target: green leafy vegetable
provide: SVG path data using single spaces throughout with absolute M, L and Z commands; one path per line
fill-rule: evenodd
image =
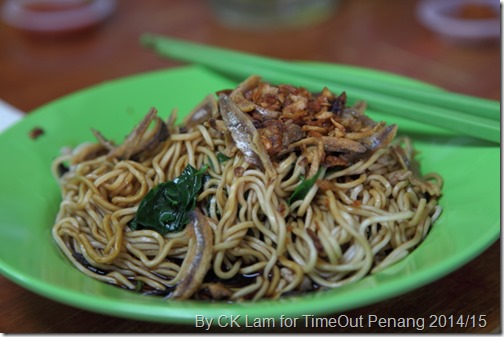
M 175 232 L 183 230 L 189 221 L 188 215 L 195 207 L 197 197 L 202 187 L 202 181 L 204 174 L 208 167 L 207 165 L 198 170 L 188 164 L 181 175 L 172 181 L 158 184 L 156 187 L 149 191 L 140 204 L 134 219 L 129 223 L 129 227 L 134 230 L 145 229 L 149 229 L 154 230 L 163 235 L 170 232 Z
M 139 280 L 138 280 L 135 286 L 135 287 L 134 291 L 137 292 L 141 292 L 143 288 L 145 283 L 143 281 Z
M 296 201 L 304 198 L 315 183 L 319 176 L 321 172 L 320 168 L 317 173 L 306 181 L 304 176 L 300 176 L 301 182 L 295 189 L 291 195 L 288 200 L 289 205 Z
M 220 152 L 218 152 L 216 156 L 217 159 L 219 163 L 223 163 L 229 160 L 230 158 Z M 209 158 L 208 162 L 210 167 L 214 172 L 215 170 L 215 168 L 212 161 Z
M 219 163 L 223 163 L 229 160 L 230 158 L 222 153 L 220 151 L 219 154 L 218 152 L 216 156 L 217 158 Z

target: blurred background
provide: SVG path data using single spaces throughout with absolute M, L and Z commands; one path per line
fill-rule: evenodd
M 170 0 L 118 0 L 1 0 L 0 5 L 0 101 L 25 112 L 80 89 L 106 81 L 138 73 L 183 65 L 179 62 L 161 58 L 139 44 L 139 37 L 146 32 L 289 60 L 307 60 L 370 68 L 410 77 L 453 91 L 497 100 L 501 100 L 500 0 L 407 0 Z M 480 313 L 467 308 L 485 308 L 489 324 L 479 331 L 498 331 L 500 324 L 500 302 L 498 297 L 500 286 L 500 241 L 481 256 L 460 270 L 434 283 L 404 296 L 361 309 L 368 312 L 384 312 L 400 315 L 414 303 L 418 306 L 414 312 L 425 315 L 450 312 L 460 314 Z M 18 332 L 86 332 L 90 331 L 115 332 L 158 332 L 191 330 L 112 318 L 75 309 L 40 297 L 0 277 L 0 307 L 6 315 L 1 331 Z M 463 293 L 464 301 L 452 301 Z M 448 295 L 448 302 L 438 300 Z
M 358 0 L 264 0 L 178 0 L 121 1 L 106 0 L 93 11 L 83 11 L 69 22 L 60 22 L 66 11 L 98 3 L 103 0 L 29 0 L 29 6 L 22 6 L 23 0 L 2 1 L 0 35 L 0 98 L 24 111 L 29 111 L 44 103 L 71 92 L 99 82 L 140 72 L 181 65 L 177 62 L 160 58 L 140 46 L 139 37 L 146 31 L 183 39 L 286 59 L 295 59 L 346 64 L 383 70 L 429 82 L 450 90 L 496 99 L 500 99 L 500 31 L 497 38 L 468 41 L 439 34 L 424 24 L 419 17 L 419 7 L 424 1 L 384 0 L 380 1 Z M 466 8 L 466 13 L 454 13 L 452 17 L 465 15 L 465 25 L 476 16 L 499 18 L 499 0 L 492 0 L 498 11 L 493 13 L 481 8 Z M 58 15 L 36 26 L 37 16 L 47 15 L 51 11 Z M 12 3 L 25 9 L 12 10 Z M 451 2 L 433 0 L 438 3 Z M 465 0 L 454 0 L 461 4 Z

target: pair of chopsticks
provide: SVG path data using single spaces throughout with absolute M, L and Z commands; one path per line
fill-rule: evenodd
M 160 55 L 182 61 L 201 65 L 233 77 L 243 79 L 255 73 L 271 83 L 284 83 L 304 87 L 313 92 L 320 91 L 325 86 L 335 93 L 346 91 L 349 101 L 365 100 L 370 109 L 407 118 L 419 122 L 437 126 L 449 130 L 500 144 L 500 102 L 441 90 L 427 90 L 397 83 L 388 80 L 380 81 L 373 81 L 363 76 L 342 74 L 336 78 L 330 76 L 323 70 L 307 65 L 204 45 L 155 35 L 147 34 L 142 37 L 141 42 L 146 46 L 152 48 Z

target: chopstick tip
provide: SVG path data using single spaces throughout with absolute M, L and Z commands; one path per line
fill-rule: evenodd
M 149 33 L 145 33 L 141 35 L 140 39 L 140 43 L 142 46 L 149 47 L 154 47 L 156 44 L 156 38 L 155 34 Z

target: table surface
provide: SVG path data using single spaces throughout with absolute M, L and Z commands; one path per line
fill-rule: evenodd
M 0 23 L 0 98 L 25 112 L 72 92 L 108 80 L 156 69 L 180 66 L 180 62 L 160 58 L 139 46 L 138 39 L 142 33 L 152 32 L 183 39 L 286 59 L 311 60 L 367 67 L 407 76 L 431 83 L 452 91 L 500 100 L 500 47 L 498 43 L 475 46 L 459 45 L 442 39 L 418 23 L 414 13 L 416 1 L 391 0 L 383 1 L 351 0 L 342 1 L 329 20 L 308 27 L 276 31 L 243 31 L 227 28 L 217 22 L 205 2 L 194 0 L 178 0 L 174 1 L 154 0 L 147 1 L 121 0 L 114 15 L 94 29 L 66 36 L 34 36 L 5 25 Z M 357 317 L 362 314 L 385 314 L 389 317 L 404 317 L 405 313 L 428 320 L 431 315 L 485 315 L 486 323 L 485 327 L 453 328 L 432 328 L 424 331 L 435 332 L 501 332 L 500 285 L 501 249 L 499 240 L 467 265 L 437 281 L 401 296 L 378 303 L 335 315 L 345 314 L 350 317 Z M 11 333 L 68 333 L 87 332 L 144 333 L 193 332 L 198 330 L 191 326 L 151 323 L 119 318 L 90 312 L 58 303 L 35 294 L 0 276 L 0 331 Z M 386 328 L 333 328 L 316 330 L 316 332 L 387 332 Z M 416 332 L 415 328 L 393 330 L 399 332 Z

